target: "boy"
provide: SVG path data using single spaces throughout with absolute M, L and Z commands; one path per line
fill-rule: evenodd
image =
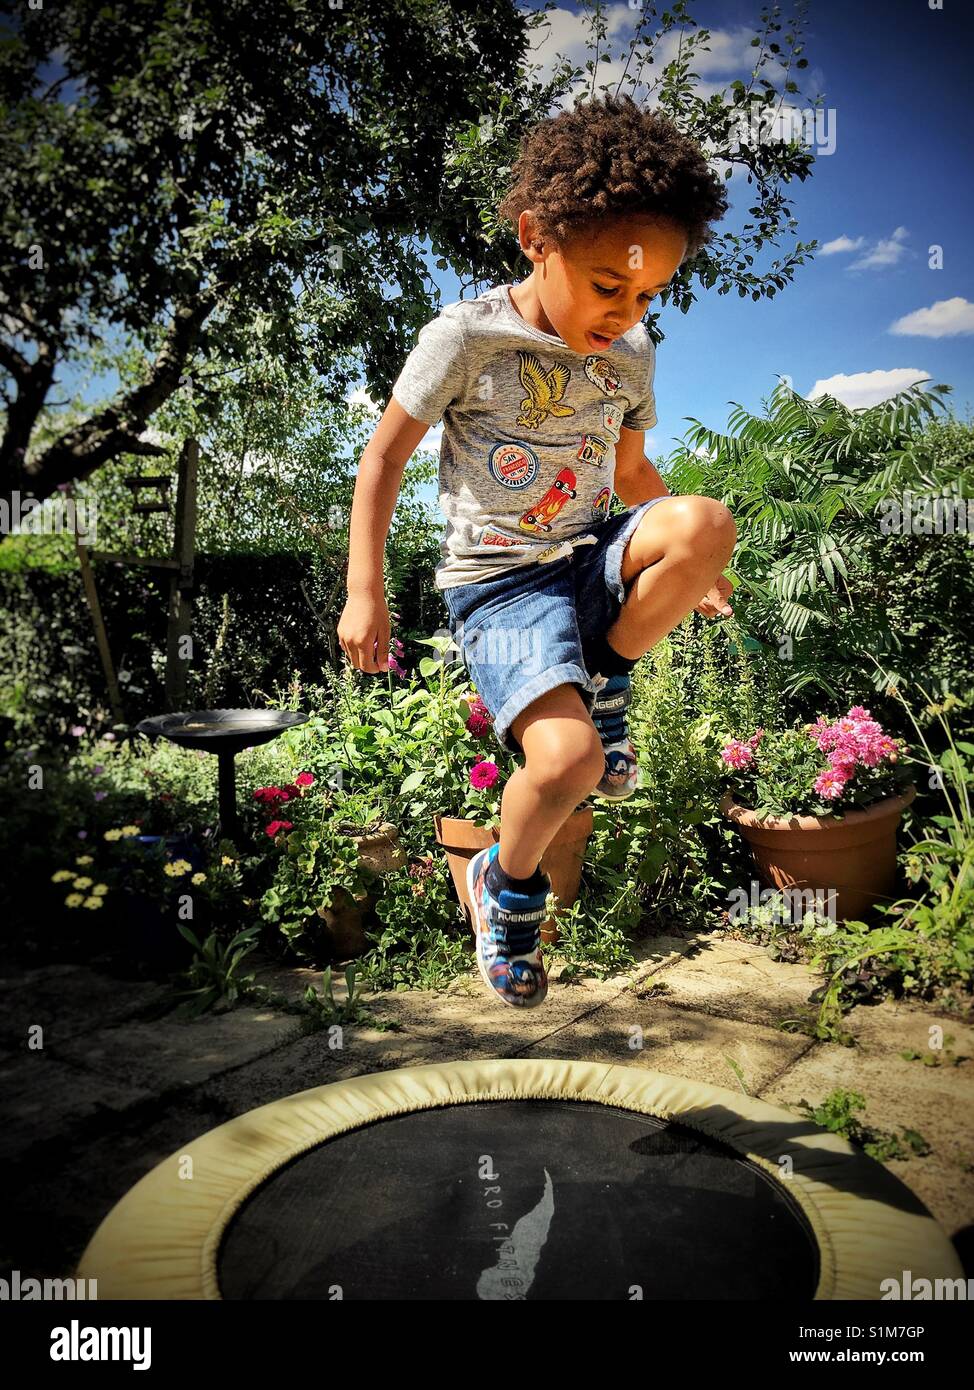
M 729 509 L 705 496 L 673 497 L 643 453 L 644 430 L 656 424 L 653 344 L 642 321 L 651 300 L 709 237 L 708 223 L 727 211 L 725 192 L 698 147 L 662 115 L 644 112 L 629 98 L 608 97 L 544 120 L 525 135 L 500 214 L 515 226 L 522 251 L 534 267 L 528 279 L 449 305 L 421 330 L 360 465 L 351 516 L 347 603 L 338 626 L 339 642 L 355 667 L 370 673 L 386 668 L 390 626 L 383 588 L 383 550 L 404 467 L 429 427 L 443 417 L 439 499 L 448 524 L 435 577 L 450 616 L 450 627 L 501 745 L 525 757 L 503 791 L 499 842 L 471 858 L 468 879 L 480 974 L 501 1003 L 524 1008 L 542 1003 L 548 986 L 539 942 L 549 884 L 539 858 L 564 820 L 590 793 L 621 801 L 636 788 L 637 765 L 625 715 L 634 663 L 691 611 L 728 614 L 731 586 L 722 574 L 737 537 Z M 629 510 L 608 518 L 613 489 Z

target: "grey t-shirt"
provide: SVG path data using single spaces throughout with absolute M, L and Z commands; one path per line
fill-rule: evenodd
M 439 471 L 439 503 L 448 523 L 434 580 L 438 589 L 485 580 L 552 554 L 568 537 L 578 537 L 608 512 L 621 426 L 642 431 L 656 424 L 654 392 L 655 348 L 642 321 L 600 353 L 577 354 L 559 337 L 533 328 L 515 309 L 506 284 L 449 305 L 421 329 L 391 393 L 408 414 L 431 425 L 444 419 Z

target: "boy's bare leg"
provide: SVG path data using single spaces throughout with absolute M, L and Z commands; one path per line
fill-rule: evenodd
M 498 857 L 501 869 L 513 878 L 524 879 L 533 876 L 542 854 L 566 819 L 597 785 L 604 773 L 604 754 L 600 740 L 576 687 L 564 683 L 536 699 L 510 725 L 524 752 L 525 762 L 509 779 L 503 793 Z
M 634 580 L 618 617 L 605 635 L 611 646 L 630 661 L 641 656 L 677 626 L 687 614 L 697 607 L 728 563 L 736 541 L 736 526 L 729 508 L 715 499 L 694 495 L 669 498 L 648 510 L 623 551 L 622 578 L 625 585 Z
M 701 495 L 670 498 L 649 510 L 625 547 L 621 571 L 624 584 L 632 584 L 619 616 L 606 635 L 613 648 L 629 659 L 639 658 L 678 625 L 699 604 L 727 564 L 736 542 L 736 525 L 726 505 Z M 604 753 L 596 730 L 576 688 L 566 683 L 538 698 L 510 726 L 525 752 L 525 764 L 510 777 L 502 797 L 499 866 L 513 878 L 532 876 L 545 849 L 573 810 L 598 784 L 604 771 Z

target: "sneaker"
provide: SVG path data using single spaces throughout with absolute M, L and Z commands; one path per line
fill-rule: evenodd
M 631 700 L 631 682 L 629 674 L 618 674 L 606 678 L 596 677 L 604 682 L 598 688 L 591 716 L 602 741 L 605 758 L 605 772 L 593 794 L 608 800 L 619 801 L 629 798 L 637 788 L 638 768 L 637 755 L 629 736 L 628 720 L 625 712 Z
M 467 871 L 467 886 L 476 937 L 476 955 L 481 976 L 499 1000 L 511 1006 L 532 1007 L 542 1004 L 547 992 L 547 978 L 541 954 L 540 929 L 547 916 L 545 905 L 547 891 L 529 895 L 504 890 L 496 897 L 486 884 L 486 870 L 499 854 L 499 844 L 495 843 L 471 857 Z

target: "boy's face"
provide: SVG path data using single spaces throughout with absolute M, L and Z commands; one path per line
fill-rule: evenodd
M 522 249 L 535 265 L 531 278 L 516 288 L 516 307 L 533 326 L 561 337 L 570 348 L 582 354 L 603 351 L 642 319 L 652 298 L 665 287 L 682 262 L 687 246 L 686 232 L 673 220 L 660 216 L 638 215 L 612 218 L 596 231 L 557 250 L 538 234 L 529 210 L 521 214 L 519 232 Z

